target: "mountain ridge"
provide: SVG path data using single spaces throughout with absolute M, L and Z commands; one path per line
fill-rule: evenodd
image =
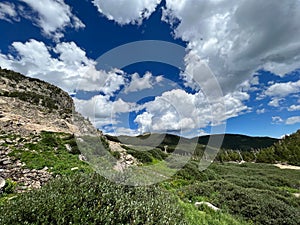
M 137 139 L 143 140 L 143 144 L 153 146 L 153 139 L 158 139 L 163 140 L 160 146 L 169 145 L 173 146 L 177 144 L 179 140 L 183 142 L 187 142 L 191 141 L 195 143 L 196 142 L 202 145 L 207 145 L 208 141 L 211 136 L 225 136 L 221 148 L 237 150 L 248 151 L 252 149 L 257 149 L 269 147 L 281 139 L 264 136 L 251 136 L 240 134 L 233 134 L 229 133 L 223 134 L 218 134 L 208 135 L 191 138 L 187 138 L 179 136 L 172 134 L 164 134 L 154 133 L 152 134 L 142 135 L 131 137 L 133 136 L 120 135 L 122 136 L 117 136 L 105 135 L 110 140 L 122 142 L 119 139 L 123 141 L 124 144 L 137 144 Z M 151 137 L 152 136 L 156 136 L 151 140 L 147 141 L 147 137 Z

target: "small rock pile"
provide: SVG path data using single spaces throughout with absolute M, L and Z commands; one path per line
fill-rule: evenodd
M 33 189 L 39 188 L 49 180 L 53 176 L 48 171 L 47 167 L 41 170 L 32 170 L 25 168 L 26 165 L 19 160 L 14 159 L 14 158 L 9 156 L 12 147 L 17 148 L 22 147 L 27 139 L 23 138 L 20 144 L 20 138 L 12 139 L 6 138 L 5 140 L 1 139 L 0 142 L 0 179 L 5 180 L 9 179 L 18 184 L 16 190 L 18 193 Z M 26 147 L 22 150 L 26 151 Z
M 115 142 L 111 141 L 107 141 L 109 142 L 109 146 L 112 152 L 119 152 L 120 156 L 120 157 L 117 161 L 115 167 L 114 165 L 114 169 L 118 171 L 122 171 L 130 166 L 139 165 L 141 164 L 131 155 L 126 152 L 126 150 L 121 147 L 120 143 Z

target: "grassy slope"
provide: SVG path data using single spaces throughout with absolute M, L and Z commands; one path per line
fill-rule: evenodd
M 46 221 L 61 224 L 71 220 L 75 224 L 85 223 L 93 221 L 100 221 L 104 224 L 118 223 L 143 224 L 167 224 L 166 220 L 170 220 L 168 224 L 212 224 L 216 225 L 243 224 L 296 224 L 299 218 L 300 200 L 292 194 L 300 192 L 300 171 L 281 170 L 271 165 L 249 163 L 240 165 L 236 164 L 213 164 L 204 172 L 199 171 L 196 162 L 189 163 L 184 169 L 179 172 L 171 179 L 157 186 L 148 188 L 129 189 L 113 184 L 102 178 L 87 175 L 91 170 L 88 165 L 78 160 L 78 153 L 72 136 L 60 133 L 54 133 L 44 132 L 39 143 L 27 145 L 29 152 L 23 152 L 16 149 L 12 154 L 26 162 L 26 167 L 38 169 L 48 166 L 54 174 L 62 174 L 62 178 L 56 178 L 53 182 L 39 190 L 33 191 L 27 194 L 23 194 L 2 204 L 0 219 L 4 224 L 22 224 L 25 218 L 31 218 L 31 224 L 41 224 Z M 207 208 L 198 209 L 193 205 L 195 201 L 208 201 L 220 208 L 221 212 L 214 212 Z M 157 218 L 160 212 L 154 211 L 159 206 L 168 210 L 164 211 L 167 218 Z M 65 144 L 69 144 L 74 147 L 75 152 L 71 153 L 66 150 Z M 167 169 L 162 162 L 157 171 L 162 173 Z M 150 198 L 148 197 L 152 189 L 156 194 Z M 153 164 L 158 159 L 151 154 Z M 79 170 L 71 171 L 71 167 L 79 167 Z M 151 220 L 146 223 L 144 214 Z M 99 192 L 99 186 L 106 191 Z M 138 204 L 142 208 L 137 208 Z M 127 195 L 128 191 L 132 194 Z

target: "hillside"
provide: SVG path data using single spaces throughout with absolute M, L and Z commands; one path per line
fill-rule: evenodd
M 190 139 L 170 134 L 154 134 L 149 135 L 141 135 L 136 137 L 124 136 L 115 137 L 107 135 L 107 138 L 112 141 L 121 142 L 124 144 L 138 145 L 153 146 L 157 146 L 163 149 L 163 147 L 167 145 L 172 149 L 178 144 L 179 140 L 183 143 L 197 143 L 201 145 L 207 145 L 210 135 L 197 137 Z M 255 149 L 259 149 L 269 147 L 279 140 L 278 139 L 267 137 L 252 137 L 244 135 L 236 134 L 225 134 L 223 142 L 221 148 L 224 149 L 247 151 Z M 219 135 L 213 135 L 216 136 L 221 136 Z
M 255 163 L 213 163 L 204 171 L 199 170 L 199 162 L 192 158 L 181 168 L 171 153 L 179 142 L 179 136 L 155 134 L 151 137 L 144 135 L 134 138 L 124 136 L 120 137 L 122 144 L 115 136 L 107 139 L 79 114 L 75 112 L 72 99 L 62 90 L 45 82 L 29 78 L 14 72 L 0 69 L 0 219 L 0 225 L 23 224 L 56 224 L 60 225 L 69 224 L 123 224 L 138 225 L 142 224 L 155 225 L 175 224 L 192 225 L 206 224 L 221 225 L 249 225 L 253 224 L 272 225 L 298 225 L 300 218 L 300 170 L 282 170 L 272 165 Z M 121 184 L 132 172 L 139 172 L 133 180 L 138 177 L 147 184 L 148 177 L 162 181 L 151 185 L 133 186 L 140 183 Z M 298 143 L 298 134 L 287 138 L 275 145 L 291 148 Z M 178 154 L 178 158 L 186 158 L 187 149 L 191 146 L 191 139 L 181 138 L 183 156 Z M 106 171 L 113 171 L 117 179 L 108 179 Z M 199 143 L 196 149 L 200 155 L 205 146 Z M 114 165 L 108 170 L 101 166 L 97 168 L 93 163 L 107 167 Z M 115 164 L 110 164 L 108 154 Z M 231 155 L 226 149 L 223 155 Z M 238 137 L 241 144 L 244 137 Z M 98 148 L 99 141 L 104 148 Z M 244 150 L 242 154 L 249 152 Z
M 269 147 L 279 140 L 278 139 L 267 137 L 253 137 L 244 135 L 236 134 L 225 134 L 221 149 L 222 148 L 225 149 L 239 150 L 242 151 L 248 151 L 252 149 L 257 149 Z M 200 136 L 197 143 L 206 145 L 208 142 L 210 136 Z
M 79 160 L 79 151 L 73 135 L 81 133 L 81 128 L 73 122 L 75 117 L 79 121 L 84 122 L 84 120 L 75 110 L 72 98 L 65 92 L 55 86 L 39 80 L 26 77 L 20 74 L 8 70 L 0 69 L 0 178 L 8 184 L 14 186 L 17 192 L 23 192 L 30 189 L 39 188 L 49 181 L 54 176 L 58 174 L 62 174 L 76 167 L 81 168 L 87 167 Z M 88 121 L 85 122 L 90 129 L 94 129 Z M 67 158 L 69 165 L 65 164 Z

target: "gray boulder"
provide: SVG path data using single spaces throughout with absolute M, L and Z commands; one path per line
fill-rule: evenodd
M 1 193 L 2 189 L 4 189 L 6 182 L 4 178 L 0 177 L 0 191 Z

